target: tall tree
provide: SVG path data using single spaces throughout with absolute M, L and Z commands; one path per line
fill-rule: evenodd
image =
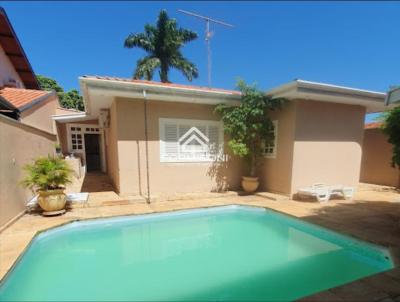
M 51 91 L 55 91 L 57 93 L 60 103 L 63 108 L 74 109 L 83 111 L 84 107 L 83 98 L 75 88 L 67 92 L 65 92 L 63 88 L 57 83 L 57 81 L 51 78 L 40 75 L 35 75 L 38 81 L 40 86 L 43 90 Z
M 135 72 L 133 78 L 140 79 L 152 80 L 155 70 L 159 68 L 159 74 L 161 82 L 169 82 L 168 73 L 171 68 L 178 69 L 190 82 L 194 78 L 198 78 L 198 70 L 196 66 L 182 55 L 181 48 L 187 43 L 196 39 L 198 34 L 190 30 L 178 27 L 176 19 L 170 19 L 165 10 L 161 10 L 159 14 L 156 26 L 150 24 L 146 24 L 143 33 L 130 34 L 125 40 L 124 47 L 129 48 L 140 48 L 147 52 L 146 56 L 138 60 Z

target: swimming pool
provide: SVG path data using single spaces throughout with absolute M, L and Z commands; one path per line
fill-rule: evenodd
M 186 300 L 293 300 L 367 276 L 390 269 L 393 265 L 388 253 L 385 249 L 353 239 L 279 213 L 261 208 L 242 206 L 226 206 L 220 207 L 135 216 L 91 220 L 71 223 L 42 233 L 37 236 L 17 263 L 0 284 L 0 300 L 59 301 L 110 300 Z

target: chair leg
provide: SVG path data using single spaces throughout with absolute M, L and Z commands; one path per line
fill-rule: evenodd
M 330 194 L 328 193 L 321 193 L 317 195 L 317 200 L 320 202 L 327 202 L 330 198 Z

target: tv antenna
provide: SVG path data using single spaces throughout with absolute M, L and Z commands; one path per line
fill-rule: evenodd
M 211 87 L 211 68 L 212 64 L 211 59 L 211 48 L 210 41 L 213 33 L 210 30 L 210 23 L 213 23 L 221 25 L 232 28 L 235 26 L 219 20 L 217 20 L 191 12 L 179 9 L 178 10 L 178 11 L 187 15 L 201 19 L 205 21 L 206 28 L 205 33 L 205 39 L 207 47 L 207 58 L 208 62 L 207 66 L 208 74 L 208 86 Z

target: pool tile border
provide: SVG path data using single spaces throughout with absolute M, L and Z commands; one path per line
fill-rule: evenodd
M 323 228 L 330 229 L 325 225 L 303 219 L 301 215 L 297 216 L 288 208 L 276 206 L 276 202 L 254 195 L 249 198 L 239 197 L 232 198 L 232 196 L 209 200 L 205 199 L 197 200 L 185 200 L 158 202 L 151 204 L 136 204 L 87 208 L 71 209 L 70 214 L 79 214 L 79 212 L 96 209 L 92 215 L 84 216 L 86 215 L 68 217 L 62 216 L 57 223 L 50 223 L 50 226 L 40 227 L 35 231 L 29 230 L 21 230 L 11 231 L 18 222 L 25 218 L 29 214 L 24 215 L 12 225 L 11 225 L 0 234 L 0 254 L 4 251 L 3 241 L 6 236 L 16 237 L 21 236 L 21 233 L 32 233 L 24 242 L 23 246 L 19 245 L 18 251 L 10 253 L 13 256 L 8 256 L 7 266 L 0 262 L 0 283 L 5 279 L 38 235 L 51 229 L 75 222 L 108 218 L 126 216 L 126 217 L 139 215 L 170 212 L 200 208 L 209 208 L 223 206 L 238 206 L 261 207 L 267 210 L 273 211 Z M 300 301 L 351 301 L 360 300 L 365 301 L 400 302 L 400 276 L 399 257 L 398 250 L 393 251 L 390 247 L 384 246 L 374 241 L 363 239 L 345 231 L 332 228 L 332 231 L 362 242 L 366 242 L 375 245 L 381 246 L 389 250 L 395 267 L 394 269 L 368 277 L 300 299 Z M 111 208 L 116 208 L 108 213 L 100 213 L 105 209 Z M 387 280 L 377 283 L 375 280 L 386 279 Z M 130 210 L 125 211 L 129 206 Z M 232 199 L 237 199 L 233 203 Z M 50 219 L 46 218 L 39 217 L 43 219 Z

